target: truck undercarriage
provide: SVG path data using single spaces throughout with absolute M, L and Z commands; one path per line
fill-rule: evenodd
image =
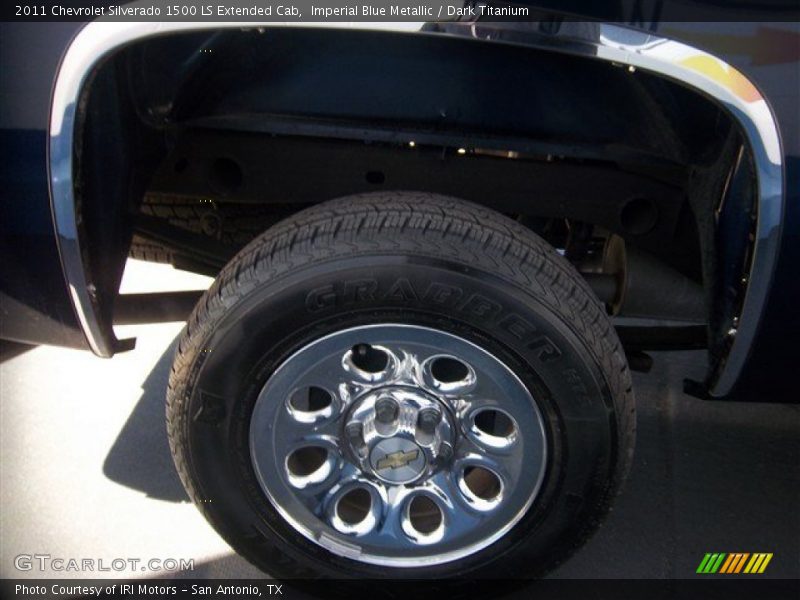
M 621 333 L 630 355 L 648 349 L 708 346 L 711 356 L 710 382 L 726 355 L 742 304 L 752 248 L 756 201 L 753 160 L 744 136 L 727 112 L 707 98 L 675 82 L 619 64 L 511 44 L 488 44 L 465 39 L 370 32 L 258 29 L 175 34 L 137 42 L 111 55 L 94 73 L 79 102 L 75 172 L 85 256 L 98 307 L 107 323 L 137 320 L 148 319 L 186 310 L 191 297 L 118 298 L 117 291 L 126 255 L 213 275 L 256 235 L 299 210 L 333 198 L 377 191 L 426 191 L 477 202 L 510 216 L 546 239 L 582 272 L 611 314 L 652 320 Z

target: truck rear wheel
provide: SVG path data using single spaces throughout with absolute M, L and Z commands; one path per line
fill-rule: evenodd
M 543 574 L 571 554 L 595 529 L 615 497 L 631 463 L 635 424 L 630 375 L 617 336 L 599 302 L 572 266 L 532 232 L 496 212 L 462 201 L 421 193 L 383 193 L 342 198 L 301 212 L 257 237 L 228 264 L 194 310 L 181 337 L 168 389 L 167 418 L 171 446 L 182 481 L 200 510 L 237 551 L 274 577 L 525 578 Z

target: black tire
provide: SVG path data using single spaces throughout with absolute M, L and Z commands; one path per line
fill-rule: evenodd
M 148 194 L 140 208 L 141 214 L 159 220 L 165 224 L 213 240 L 215 244 L 238 250 L 254 239 L 257 235 L 289 213 L 285 206 L 234 203 L 160 194 Z M 204 254 L 193 253 L 186 248 L 175 248 L 161 240 L 150 239 L 141 233 L 134 233 L 129 251 L 130 258 L 153 262 L 171 264 L 176 267 L 216 276 L 220 268 L 208 264 L 208 257 Z
M 175 260 L 175 253 L 168 247 L 134 234 L 129 251 L 129 257 L 139 260 L 165 264 L 173 264 Z
M 276 578 L 334 577 L 459 578 L 527 578 L 541 575 L 573 553 L 598 526 L 618 492 L 631 463 L 635 433 L 634 402 L 629 371 L 618 337 L 595 296 L 572 266 L 535 234 L 500 214 L 474 204 L 430 194 L 397 192 L 355 196 L 328 202 L 297 214 L 256 238 L 228 264 L 194 310 L 181 336 L 167 394 L 167 424 L 174 461 L 189 495 L 220 534 L 242 555 Z M 387 569 L 336 556 L 298 534 L 279 515 L 258 486 L 249 457 L 247 432 L 254 401 L 269 374 L 294 350 L 327 333 L 355 325 L 391 320 L 430 325 L 470 339 L 503 359 L 531 390 L 545 419 L 550 452 L 545 479 L 534 505 L 508 533 L 484 550 L 452 563 L 409 569 Z M 371 280 L 371 294 L 352 294 L 347 281 Z M 460 294 L 431 294 L 432 285 L 461 290 Z

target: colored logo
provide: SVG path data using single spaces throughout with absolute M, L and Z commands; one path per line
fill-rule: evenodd
M 696 571 L 699 574 L 763 574 L 767 566 L 773 557 L 773 553 L 706 553 Z
M 388 454 L 379 460 L 376 467 L 379 471 L 388 468 L 395 469 L 403 467 L 417 459 L 419 452 L 417 449 L 406 452 L 401 451 Z

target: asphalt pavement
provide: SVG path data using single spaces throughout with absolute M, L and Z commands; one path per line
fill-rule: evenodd
M 105 361 L 83 351 L 49 347 L 28 348 L 4 344 L 0 360 L 0 577 L 88 577 L 91 573 L 58 569 L 55 558 L 93 559 L 95 567 L 109 567 L 115 559 L 140 559 L 144 565 L 96 573 L 100 577 L 152 577 L 160 574 L 148 561 L 192 560 L 194 568 L 172 573 L 189 577 L 260 577 L 264 575 L 235 554 L 190 504 L 172 465 L 164 425 L 164 394 L 180 323 L 119 327 L 118 335 L 137 337 L 137 349 Z M 605 524 L 581 551 L 552 575 L 564 578 L 691 578 L 706 552 L 770 552 L 774 556 L 762 577 L 799 578 L 800 566 L 800 405 L 706 402 L 682 394 L 683 377 L 702 378 L 705 364 L 704 352 L 656 353 L 652 372 L 634 375 L 638 420 L 636 457 L 629 481 Z M 124 291 L 151 291 L 155 289 L 201 289 L 210 280 L 161 266 L 130 261 L 123 286 Z M 49 554 L 47 569 L 18 570 L 18 556 Z

